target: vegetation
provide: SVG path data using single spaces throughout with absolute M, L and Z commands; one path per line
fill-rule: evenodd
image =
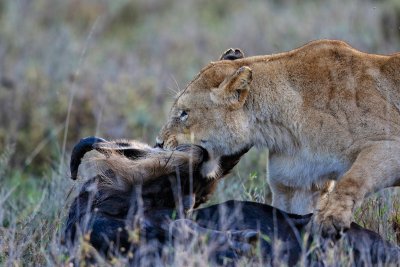
M 328 1 L 306 0 L 235 1 L 221 0 L 115 0 L 111 1 L 101 0 L 1 0 L 0 8 L 0 265 L 63 265 L 71 259 L 62 249 L 60 235 L 71 192 L 79 186 L 68 179 L 69 154 L 74 143 L 84 136 L 97 135 L 106 138 L 121 138 L 138 139 L 152 144 L 170 106 L 174 95 L 207 63 L 216 59 L 227 47 L 240 47 L 248 55 L 275 53 L 295 48 L 311 40 L 322 38 L 341 39 L 363 51 L 378 53 L 392 53 L 400 51 L 400 3 L 396 0 L 338 0 Z M 252 150 L 241 162 L 231 177 L 221 183 L 211 203 L 220 202 L 229 199 L 248 199 L 268 202 L 270 197 L 265 179 L 267 152 Z M 394 242 L 400 242 L 400 210 L 398 190 L 383 191 L 367 200 L 355 215 L 357 221 Z M 199 253 L 196 261 L 203 259 Z M 337 260 L 331 264 L 341 265 Z

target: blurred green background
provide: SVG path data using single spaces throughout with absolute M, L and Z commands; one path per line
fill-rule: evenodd
M 238 47 L 244 50 L 246 55 L 269 54 L 293 49 L 315 39 L 331 38 L 344 40 L 360 50 L 375 53 L 392 53 L 400 50 L 400 0 L 316 1 L 312 0 L 296 1 L 284 0 L 280 1 L 170 0 L 85 0 L 1 0 L 0 5 L 0 144 L 3 151 L 7 148 L 14 152 L 10 160 L 10 166 L 21 171 L 28 171 L 40 176 L 42 171 L 56 165 L 61 155 L 66 156 L 63 143 L 66 136 L 66 152 L 82 137 L 95 134 L 108 138 L 134 138 L 153 144 L 157 132 L 167 115 L 175 92 L 185 87 L 187 83 L 205 64 L 216 59 L 228 47 Z
M 1 222 L 5 225 L 33 218 L 22 215 L 16 218 L 13 214 L 29 214 L 44 201 L 56 201 L 49 195 L 57 195 L 57 200 L 49 210 L 53 211 L 63 206 L 71 183 L 68 179 L 69 154 L 74 144 L 82 137 L 96 135 L 106 138 L 123 138 L 136 139 L 153 144 L 157 133 L 166 118 L 176 92 L 183 88 L 200 69 L 230 47 L 240 47 L 247 56 L 276 53 L 293 49 L 313 40 L 323 38 L 344 40 L 361 51 L 386 54 L 400 51 L 400 0 L 333 0 L 327 1 L 309 0 L 231 1 L 225 0 L 37 0 L 0 0 L 0 238 L 2 233 Z M 222 182 L 213 201 L 220 201 L 231 198 L 256 200 L 268 202 L 269 195 L 265 179 L 266 151 L 252 150 L 241 162 L 232 177 Z

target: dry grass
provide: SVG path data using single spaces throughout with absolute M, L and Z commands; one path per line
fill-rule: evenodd
M 0 2 L 0 244 L 0 265 L 63 265 L 71 259 L 60 247 L 60 231 L 65 214 L 66 197 L 73 184 L 67 179 L 68 155 L 72 145 L 82 137 L 95 134 L 108 138 L 127 137 L 153 143 L 155 136 L 167 113 L 175 92 L 181 88 L 209 61 L 217 59 L 220 53 L 229 47 L 240 47 L 249 55 L 273 53 L 294 48 L 314 39 L 335 38 L 344 40 L 360 50 L 379 53 L 392 53 L 400 50 L 400 3 L 396 0 L 356 0 L 351 2 L 344 0 L 323 1 L 309 0 L 234 1 L 218 0 L 167 0 L 163 1 L 151 0 L 97 0 L 5 0 Z M 265 182 L 266 152 L 253 150 L 244 158 L 232 177 L 221 184 L 212 203 L 234 198 L 249 199 L 268 202 L 269 194 Z M 365 203 L 357 214 L 357 221 L 378 232 L 386 238 L 394 241 L 399 234 L 399 205 L 396 190 L 386 190 Z M 193 261 L 179 263 L 183 266 L 203 259 L 201 253 L 192 257 Z

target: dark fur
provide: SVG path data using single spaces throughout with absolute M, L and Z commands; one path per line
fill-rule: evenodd
M 131 262 L 135 265 L 143 261 L 156 260 L 160 253 L 163 246 L 175 244 L 170 240 L 182 238 L 179 237 L 181 226 L 171 233 L 171 225 L 176 212 L 174 208 L 169 209 L 153 207 L 140 210 L 136 200 L 137 194 L 133 191 L 129 194 L 117 192 L 107 199 L 101 199 L 101 192 L 89 192 L 83 189 L 71 208 L 66 233 L 70 239 L 77 234 L 77 228 L 84 233 L 90 232 L 90 242 L 102 255 L 117 254 L 122 246 L 127 251 L 133 252 L 134 257 Z M 242 201 L 229 201 L 224 203 L 215 205 L 205 208 L 195 210 L 185 223 L 194 223 L 195 225 L 192 229 L 200 235 L 209 236 L 210 242 L 223 239 L 227 242 L 215 246 L 215 251 L 209 255 L 209 261 L 223 264 L 225 258 L 236 260 L 248 252 L 245 243 L 253 241 L 257 233 L 267 238 L 259 238 L 261 250 L 265 262 L 277 260 L 293 265 L 299 261 L 303 246 L 301 238 L 306 230 L 306 226 L 311 219 L 311 215 L 302 216 L 289 214 L 264 204 Z M 398 247 L 392 245 L 385 241 L 377 234 L 354 223 L 344 237 L 353 251 L 357 265 L 382 262 L 389 262 L 396 263 L 400 258 L 400 251 Z M 149 244 L 154 250 L 150 255 L 141 251 L 148 251 L 145 244 L 143 248 L 139 243 L 129 242 L 129 231 L 139 230 L 141 242 Z M 309 264 L 322 264 L 323 259 L 317 257 L 319 251 L 325 249 L 321 247 L 307 259 Z M 274 244 L 278 240 L 285 243 L 281 250 L 275 250 Z M 236 236 L 229 242 L 227 231 L 233 232 Z M 85 187 L 86 188 L 94 181 L 89 181 Z M 94 199 L 91 206 L 89 199 Z M 312 243 L 311 238 L 307 245 Z

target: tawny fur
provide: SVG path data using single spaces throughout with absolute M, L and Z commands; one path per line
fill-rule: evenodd
M 400 53 L 388 56 L 363 53 L 340 41 L 320 40 L 291 51 L 274 55 L 259 56 L 212 62 L 202 70 L 177 97 L 167 122 L 160 132 L 158 138 L 167 148 L 192 141 L 203 146 L 215 157 L 232 154 L 247 146 L 265 147 L 270 150 L 269 183 L 273 192 L 273 205 L 288 212 L 302 214 L 315 211 L 314 227 L 332 235 L 341 229 L 349 227 L 354 209 L 366 195 L 382 188 L 400 184 Z M 182 111 L 189 115 L 182 119 Z

